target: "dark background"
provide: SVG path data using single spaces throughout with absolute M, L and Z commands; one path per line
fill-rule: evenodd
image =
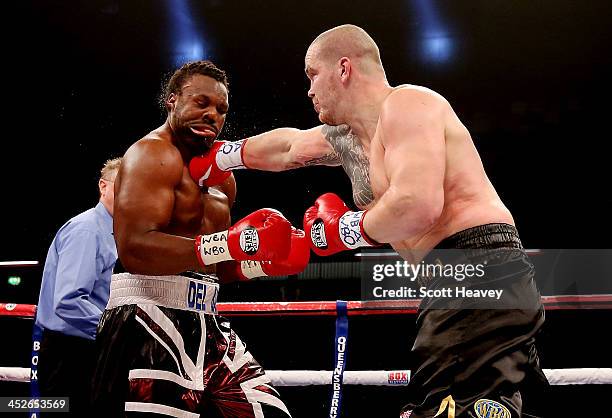
M 128 146 L 165 121 L 156 100 L 163 80 L 179 64 L 191 59 L 210 58 L 227 71 L 230 78 L 230 110 L 222 139 L 234 140 L 284 125 L 305 128 L 319 124 L 306 93 L 303 58 L 308 45 L 318 33 L 341 23 L 362 25 L 378 42 L 390 84 L 410 83 L 428 86 L 446 97 L 471 132 L 489 176 L 514 217 L 526 248 L 609 248 L 611 200 L 608 150 L 612 61 L 609 17 L 612 7 L 608 1 L 545 0 L 525 2 L 492 0 L 452 1 L 417 0 L 403 1 L 261 1 L 183 0 L 149 1 L 90 0 L 86 2 L 39 0 L 7 5 L 6 17 L 18 24 L 6 36 L 5 114 L 2 159 L 2 234 L 0 260 L 43 260 L 57 229 L 69 218 L 96 204 L 98 171 L 107 158 L 123 155 Z M 332 190 L 351 202 L 349 182 L 341 168 L 314 167 L 285 173 L 237 172 L 238 193 L 233 215 L 235 220 L 263 206 L 279 208 L 295 225 L 300 225 L 304 210 L 321 194 Z M 35 269 L 34 278 L 23 278 L 32 288 L 19 302 L 34 302 L 40 269 Z M 6 268 L 0 280 L 0 297 L 6 289 Z
M 390 84 L 422 84 L 444 95 L 470 130 L 490 178 L 514 216 L 525 245 L 530 248 L 609 248 L 609 215 L 612 204 L 608 158 L 610 106 L 609 101 L 612 67 L 609 17 L 612 7 L 608 1 L 577 2 L 564 0 L 518 2 L 486 0 L 464 2 L 423 0 L 399 1 L 224 1 L 218 0 L 190 1 L 49 0 L 22 2 L 5 16 L 18 23 L 5 40 L 10 58 L 5 66 L 5 127 L 13 132 L 4 134 L 2 157 L 2 217 L 5 221 L 0 252 L 2 259 L 42 259 L 57 229 L 70 217 L 96 204 L 98 170 L 107 158 L 122 155 L 128 146 L 165 121 L 156 101 L 163 77 L 181 61 L 200 57 L 213 59 L 230 77 L 230 111 L 222 137 L 230 141 L 283 125 L 305 128 L 319 124 L 308 97 L 303 59 L 307 46 L 318 33 L 341 23 L 362 25 L 378 42 Z M 298 224 L 305 208 L 320 194 L 333 190 L 350 201 L 349 182 L 341 169 L 316 167 L 278 174 L 237 172 L 238 198 L 233 212 L 236 219 L 263 205 L 277 207 Z
M 42 263 L 56 230 L 69 218 L 96 204 L 98 171 L 106 159 L 122 155 L 128 146 L 165 121 L 156 101 L 164 76 L 181 62 L 208 57 L 228 72 L 230 79 L 230 111 L 222 138 L 230 141 L 281 126 L 306 128 L 319 124 L 306 93 L 303 59 L 307 46 L 318 33 L 341 23 L 362 25 L 378 43 L 390 84 L 422 84 L 444 95 L 471 132 L 491 181 L 513 214 L 526 248 L 609 248 L 611 207 L 609 145 L 612 4 L 605 0 L 576 1 L 566 0 L 513 1 L 501 0 L 320 1 L 201 1 L 37 0 L 5 4 L 5 20 L 15 25 L 4 35 L 4 130 L 0 169 L 2 179 L 0 260 L 37 260 Z M 235 220 L 262 206 L 276 207 L 298 226 L 305 209 L 321 194 L 332 190 L 350 202 L 349 182 L 341 169 L 317 167 L 282 173 L 237 172 L 238 196 L 233 212 Z M 546 327 L 541 349 L 544 367 L 605 367 L 605 356 L 596 337 L 602 333 L 597 324 L 609 322 L 609 310 L 598 313 L 556 313 Z M 333 299 L 355 295 L 346 280 L 290 282 L 273 281 L 228 286 L 224 300 Z M 314 356 L 310 363 L 294 363 L 271 347 L 282 343 L 256 333 L 257 329 L 274 330 L 279 324 L 246 326 L 234 322 L 266 368 L 331 368 L 331 323 L 325 324 L 327 342 L 301 342 L 290 357 L 300 360 Z M 379 347 L 377 361 L 349 363 L 348 369 L 397 367 L 402 354 L 383 350 L 381 345 L 398 338 L 398 348 L 410 343 L 411 317 L 395 329 L 392 321 L 373 320 L 364 328 L 362 345 Z M 36 303 L 41 268 L 0 269 L 0 302 Z M 395 412 L 403 396 L 367 390 L 351 402 L 355 411 L 366 402 L 385 402 L 385 407 Z M 327 404 L 328 390 L 323 388 L 316 404 L 302 416 L 322 416 L 321 405 Z M 19 289 L 5 284 L 9 274 L 20 274 L 25 281 Z M 577 396 L 596 406 L 601 390 L 592 389 L 590 398 L 582 393 Z M 316 320 L 284 329 L 315 331 Z M 573 396 L 564 388 L 555 388 L 558 400 Z M 299 402 L 301 390 L 285 389 L 284 396 L 293 396 Z M 4 365 L 27 365 L 27 357 L 8 362 Z M 548 416 L 573 416 L 565 405 L 565 414 L 555 412 Z M 374 329 L 385 335 L 368 335 L 364 329 Z M 308 347 L 321 347 L 320 355 Z M 333 260 L 348 259 L 346 253 Z M 349 354 L 350 359 L 366 354 Z

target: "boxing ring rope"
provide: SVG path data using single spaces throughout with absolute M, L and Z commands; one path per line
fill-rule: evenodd
M 551 385 L 612 384 L 612 368 L 575 368 L 571 369 L 543 369 Z M 343 385 L 392 386 L 404 386 L 408 384 L 410 372 L 406 370 L 363 370 L 359 371 L 345 371 L 343 377 Z M 332 381 L 332 370 L 267 370 L 266 373 L 274 386 L 299 386 L 330 385 Z M 0 381 L 22 382 L 26 383 L 30 381 L 30 369 L 18 367 L 0 367 Z
M 336 316 L 336 301 L 305 301 L 303 302 L 221 302 L 217 304 L 218 313 L 225 316 Z M 416 314 L 421 299 L 412 300 L 358 301 L 347 301 L 348 316 L 361 315 Z M 546 310 L 591 309 L 612 309 L 612 294 L 599 294 L 595 295 L 587 295 L 541 296 L 542 300 Z M 14 316 L 24 318 L 34 318 L 36 311 L 36 305 L 24 304 L 0 303 L 0 316 Z
M 336 301 L 310 301 L 308 302 L 233 302 L 217 303 L 218 313 L 228 317 L 236 316 L 336 316 Z M 573 368 L 571 369 L 545 369 L 544 371 L 550 383 L 556 385 L 612 384 L 612 368 Z M 404 386 L 408 384 L 410 377 L 410 370 L 370 370 L 352 371 L 348 370 L 343 373 L 343 385 Z M 365 315 L 416 314 L 420 300 L 366 301 L 347 301 L 347 316 Z M 292 386 L 331 385 L 333 370 L 267 370 L 267 374 L 275 386 Z M 612 294 L 608 295 L 554 296 L 543 296 L 542 300 L 546 310 L 588 309 L 612 309 Z M 0 303 L 0 316 L 8 316 L 29 319 L 34 319 L 37 305 Z M 0 367 L 0 381 L 30 382 L 30 369 L 21 367 Z

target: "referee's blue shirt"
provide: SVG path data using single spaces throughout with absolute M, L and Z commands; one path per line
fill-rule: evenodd
M 81 337 L 91 340 L 95 339 L 97 324 L 109 299 L 111 275 L 118 256 L 113 235 L 112 216 L 100 201 L 95 207 L 74 217 L 64 224 L 57 233 L 49 249 L 44 268 L 35 323 L 45 329 L 56 331 L 69 335 Z

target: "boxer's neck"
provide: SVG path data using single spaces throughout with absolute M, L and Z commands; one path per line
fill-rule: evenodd
M 352 110 L 347 117 L 347 123 L 355 135 L 359 138 L 366 148 L 369 148 L 369 144 L 374 136 L 377 126 L 382 106 L 387 97 L 393 90 L 386 82 L 382 83 L 364 83 L 354 90 L 353 101 L 354 105 Z
M 177 149 L 181 155 L 184 162 L 186 165 L 194 156 L 202 154 L 208 149 L 204 147 L 197 147 L 191 146 L 185 141 L 181 139 L 180 134 L 176 132 L 169 117 L 164 124 L 157 131 L 161 133 L 161 137 L 167 140 L 173 144 Z

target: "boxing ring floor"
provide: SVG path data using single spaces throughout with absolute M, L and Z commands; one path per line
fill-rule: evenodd
M 336 303 L 331 301 L 277 302 L 219 303 L 219 313 L 231 319 L 233 326 L 256 359 L 263 365 L 295 418 L 328 416 L 334 358 Z M 589 296 L 543 296 L 547 320 L 538 341 L 541 362 L 552 385 L 548 393 L 532 393 L 524 399 L 526 404 L 537 404 L 549 417 L 607 416 L 607 401 L 612 388 L 612 365 L 607 337 L 612 311 L 612 295 L 593 295 Z M 414 337 L 414 324 L 417 301 L 392 301 L 370 302 L 348 301 L 348 335 L 341 409 L 343 417 L 396 417 L 405 399 L 408 370 L 403 369 Z M 5 396 L 29 396 L 29 386 L 32 321 L 35 311 L 34 305 L 0 304 L 0 324 L 3 336 L 2 361 L 0 365 L 0 395 Z

